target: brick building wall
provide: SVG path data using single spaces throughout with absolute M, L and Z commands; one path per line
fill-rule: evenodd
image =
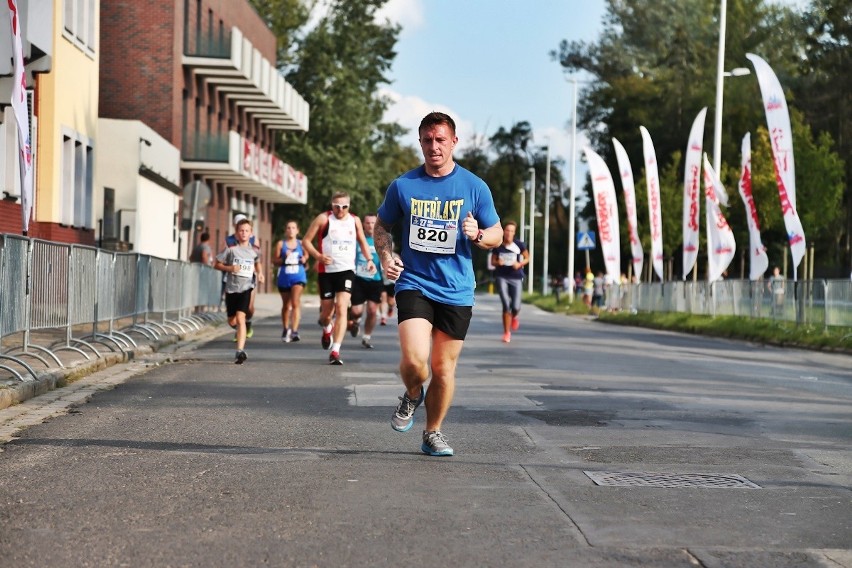
M 72 227 L 54 223 L 41 223 L 31 220 L 27 236 L 31 238 L 68 243 L 95 246 L 97 237 L 95 230 Z M 21 207 L 19 202 L 0 200 L 0 233 L 22 235 L 23 229 Z
M 275 133 L 248 119 L 232 98 L 229 102 L 222 93 L 218 93 L 182 62 L 183 53 L 207 53 L 218 49 L 223 56 L 229 52 L 231 30 L 236 27 L 261 55 L 274 65 L 277 57 L 277 39 L 246 0 L 168 0 L 161 2 L 140 2 L 129 0 L 101 0 L 101 68 L 100 115 L 106 118 L 142 120 L 180 150 L 185 160 L 210 137 L 221 139 L 232 130 L 269 150 Z M 210 179 L 202 179 L 211 189 L 212 197 L 208 209 L 205 229 L 209 232 L 215 248 L 222 247 L 225 236 L 233 232 L 230 215 L 231 198 L 240 197 L 255 204 L 257 220 L 254 230 L 262 242 L 263 262 L 267 265 L 271 248 L 271 205 L 240 193 L 224 184 Z M 181 172 L 181 186 L 197 178 L 192 171 Z
M 168 2 L 136 2 L 124 0 L 101 0 L 100 51 L 101 76 L 99 102 L 101 117 L 143 121 L 174 145 L 180 148 L 181 118 L 181 86 L 182 20 L 181 16 L 183 0 Z

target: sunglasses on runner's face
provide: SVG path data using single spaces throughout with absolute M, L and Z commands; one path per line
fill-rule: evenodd
M 344 209 L 344 210 L 349 208 L 349 204 L 332 204 L 332 207 L 336 209 Z

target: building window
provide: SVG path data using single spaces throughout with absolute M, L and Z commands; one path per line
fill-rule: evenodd
M 60 223 L 83 228 L 92 228 L 93 194 L 94 153 L 91 140 L 79 134 L 66 132 L 63 136 L 61 163 L 61 192 L 62 198 L 59 219 Z
M 104 186 L 103 205 L 102 238 L 107 239 L 114 239 L 118 237 L 116 230 L 115 207 L 115 189 Z
M 92 55 L 95 50 L 96 30 L 96 0 L 63 0 L 63 36 L 85 52 Z

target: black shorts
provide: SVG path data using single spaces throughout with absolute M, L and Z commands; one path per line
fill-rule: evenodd
M 228 293 L 227 292 L 225 297 L 226 311 L 228 317 L 233 317 L 239 311 L 248 314 L 250 306 L 252 293 L 254 289 L 253 288 L 242 292 Z
M 392 284 L 385 284 L 384 286 L 384 290 L 389 298 L 393 298 L 395 295 L 395 283 L 390 283 Z
M 384 286 L 381 280 L 367 280 L 356 277 L 352 288 L 351 305 L 355 306 L 360 305 L 368 301 L 373 302 L 377 304 L 381 302 L 381 294 L 384 289 Z
M 433 327 L 445 333 L 454 339 L 465 340 L 472 316 L 472 306 L 457 306 L 445 304 L 426 298 L 420 291 L 412 290 L 404 290 L 396 294 L 396 303 L 399 323 L 409 319 L 425 319 L 431 323 Z
M 318 282 L 320 293 L 320 297 L 324 300 L 333 299 L 337 293 L 342 292 L 351 293 L 353 284 L 355 277 L 354 271 L 348 269 L 347 271 L 328 273 L 320 273 L 318 276 Z

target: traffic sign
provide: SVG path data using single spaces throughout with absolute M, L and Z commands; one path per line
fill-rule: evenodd
M 577 250 L 593 250 L 596 248 L 595 231 L 587 231 L 585 232 L 577 232 Z

